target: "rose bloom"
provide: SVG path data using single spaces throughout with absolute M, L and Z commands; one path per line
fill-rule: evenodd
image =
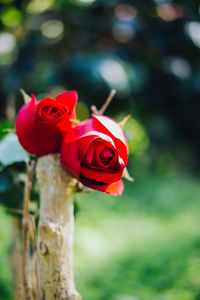
M 122 130 L 116 122 L 106 116 L 93 115 L 93 118 L 84 121 L 78 124 L 72 131 L 70 135 L 64 139 L 61 148 L 61 161 L 71 175 L 80 180 L 83 184 L 96 190 L 115 195 L 120 195 L 123 190 L 123 183 L 121 179 L 122 177 L 123 171 L 127 164 L 128 160 L 128 148 L 126 139 Z
M 59 152 L 63 135 L 68 132 L 71 126 L 71 119 L 75 118 L 75 105 L 76 105 L 78 96 L 76 91 L 71 91 L 60 94 L 55 98 L 57 99 L 47 98 L 44 99 L 37 103 L 34 95 L 32 95 L 31 101 L 23 106 L 18 113 L 16 121 L 16 131 L 19 141 L 25 150 L 32 154 L 39 156 L 46 155 L 46 154 Z

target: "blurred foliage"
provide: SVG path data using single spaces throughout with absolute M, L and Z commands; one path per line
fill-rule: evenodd
M 137 125 L 141 123 L 144 127 L 149 139 L 149 154 L 154 160 L 166 150 L 188 171 L 199 172 L 199 152 L 200 148 L 199 137 L 200 117 L 199 119 L 200 69 L 199 59 L 200 35 L 199 1 L 193 0 L 148 0 L 144 1 L 134 0 L 121 1 L 117 0 L 45 0 L 41 1 L 35 0 L 0 0 L 0 92 L 1 118 L 6 118 L 13 122 L 15 117 L 15 108 L 19 109 L 23 102 L 18 90 L 22 88 L 30 94 L 35 93 L 38 99 L 68 89 L 77 89 L 84 112 L 83 117 L 88 116 L 87 109 L 92 103 L 101 106 L 111 88 L 117 88 L 117 96 L 108 109 L 108 114 L 114 116 L 120 113 L 131 113 Z
M 1 269 L 0 276 L 0 299 L 3 300 L 8 300 L 12 299 L 12 281 L 10 264 L 9 257 L 10 253 L 9 248 L 11 244 L 12 238 L 12 234 L 11 219 L 6 213 L 5 211 L 1 206 L 0 211 L 0 224 L 1 228 L 0 233 L 0 271 Z
M 10 123 L 12 122 L 6 121 L 4 121 L 0 123 L 0 138 L 2 138 L 6 135 L 7 135 L 9 131 L 14 130 L 14 124 Z
M 89 117 L 91 104 L 101 107 L 111 88 L 117 89 L 117 94 L 106 113 L 120 122 L 127 114 L 132 114 L 124 129 L 128 140 L 130 153 L 129 166 L 130 173 L 135 179 L 135 183 L 127 183 L 123 197 L 112 197 L 99 193 L 76 196 L 76 235 L 75 252 L 76 278 L 80 291 L 86 300 L 200 300 L 200 265 L 199 198 L 200 190 L 198 180 L 193 176 L 199 174 L 200 156 L 199 130 L 200 126 L 199 110 L 200 106 L 200 63 L 199 59 L 200 37 L 200 3 L 196 0 L 58 0 L 0 0 L 0 147 L 10 135 L 14 125 L 16 113 L 23 103 L 23 98 L 19 92 L 22 87 L 28 94 L 34 93 L 39 100 L 48 95 L 52 97 L 68 89 L 76 89 L 79 94 L 79 102 L 77 106 L 77 117 L 81 120 Z M 11 242 L 12 221 L 7 212 L 17 216 L 13 209 L 20 209 L 22 205 L 25 168 L 23 161 L 27 154 L 20 156 L 19 161 L 9 166 L 1 162 L 0 169 L 0 202 L 8 210 L 0 209 L 0 270 L 0 300 L 11 300 L 12 288 L 7 249 Z M 33 184 L 31 213 L 38 210 L 38 185 Z M 3 152 L 11 162 L 13 153 L 18 154 L 14 147 L 7 144 L 9 149 Z

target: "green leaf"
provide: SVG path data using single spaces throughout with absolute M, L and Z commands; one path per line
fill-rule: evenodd
M 8 121 L 4 121 L 0 123 L 0 139 L 7 135 L 9 131 L 15 131 L 14 125 Z
M 1 164 L 5 166 L 10 165 L 17 162 L 29 161 L 29 156 L 27 152 L 23 149 L 18 140 L 17 135 L 13 133 L 10 133 L 6 135 L 6 136 L 0 143 L 0 160 Z
M 25 104 L 29 102 L 30 102 L 31 98 L 23 89 L 20 89 L 20 91 L 23 97 Z

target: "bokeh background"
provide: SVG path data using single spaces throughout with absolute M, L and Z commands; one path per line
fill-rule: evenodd
M 21 87 L 29 94 L 34 93 L 38 100 L 48 95 L 53 97 L 65 90 L 75 89 L 79 92 L 78 116 L 81 120 L 90 116 L 90 105 L 102 106 L 111 88 L 117 89 L 117 94 L 107 111 L 107 115 L 119 121 L 129 114 L 133 115 L 124 128 L 129 144 L 130 156 L 128 168 L 136 182 L 125 182 L 125 191 L 121 197 L 114 197 L 97 192 L 89 195 L 76 194 L 75 272 L 77 288 L 86 300 L 200 300 L 200 187 L 199 183 L 200 149 L 200 2 L 196 0 L 179 0 L 175 1 L 157 0 L 132 1 L 106 0 L 0 0 L 0 136 L 2 140 L 8 132 L 3 129 L 14 127 L 16 113 L 23 103 L 23 99 L 19 91 Z M 20 234 L 16 229 L 22 219 L 15 209 L 21 208 L 25 170 L 23 162 L 0 167 L 0 300 L 13 300 L 13 256 L 16 251 L 16 236 Z M 32 195 L 32 212 L 36 211 L 38 206 L 38 188 L 35 183 Z

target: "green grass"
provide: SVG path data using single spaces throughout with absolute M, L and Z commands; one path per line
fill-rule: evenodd
M 80 209 L 76 219 L 75 260 L 77 286 L 84 299 L 91 300 L 181 300 L 195 300 L 200 299 L 200 189 L 198 181 L 181 176 L 163 177 L 153 174 L 136 179 L 135 183 L 127 183 L 122 197 L 114 197 L 96 192 L 89 195 L 77 195 L 77 199 Z
M 12 235 L 11 226 L 11 218 L 6 214 L 5 210 L 1 207 L 0 208 L 0 300 L 4 300 L 11 299 L 12 293 L 12 289 L 11 272 L 9 258 L 9 251 L 12 245 L 11 244 Z

